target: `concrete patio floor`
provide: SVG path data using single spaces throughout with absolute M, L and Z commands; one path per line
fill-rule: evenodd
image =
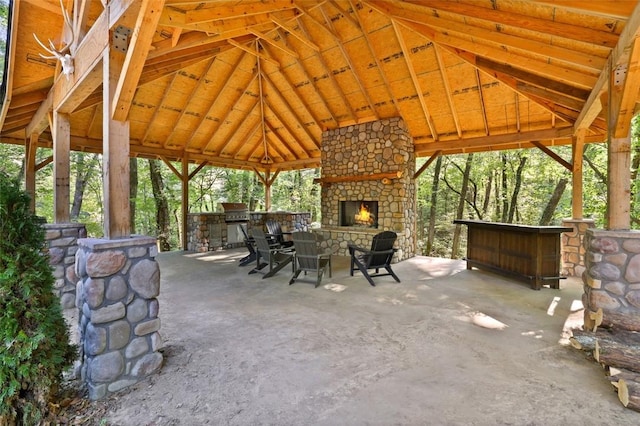
M 158 256 L 162 277 L 160 305 L 165 362 L 161 372 L 123 393 L 107 419 L 110 424 L 199 425 L 640 425 L 640 414 L 623 407 L 601 368 L 584 353 L 567 346 L 567 328 L 580 326 L 582 285 L 579 279 L 561 280 L 561 289 L 532 290 L 525 284 L 480 271 L 466 270 L 464 262 L 418 256 L 393 266 L 402 281 L 398 284 L 390 277 L 380 277 L 372 288 L 360 274 L 349 277 L 348 258 L 334 257 L 333 278 L 326 277 L 317 289 L 310 280 L 287 285 L 292 271 L 287 268 L 268 280 L 236 264 L 247 250 L 235 249 L 200 254 L 183 252 L 162 253 Z M 343 291 L 330 290 L 324 287 L 329 284 L 344 286 Z

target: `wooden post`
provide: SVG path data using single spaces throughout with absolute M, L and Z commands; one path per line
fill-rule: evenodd
M 189 181 L 188 154 L 185 154 L 182 160 L 182 172 L 181 176 L 182 188 L 182 244 L 183 250 L 188 250 L 188 223 L 187 219 L 189 202 Z
M 572 215 L 573 219 L 583 219 L 583 163 L 584 141 L 587 129 L 578 129 L 578 130 L 572 139 Z
M 26 159 L 25 162 L 25 188 L 31 197 L 30 204 L 31 212 L 35 213 L 35 175 L 37 143 L 39 136 L 37 133 L 32 133 L 29 138 L 25 140 L 26 145 L 25 150 Z
M 117 52 L 112 52 L 113 49 L 106 49 L 103 55 L 103 185 L 104 207 L 104 230 L 105 238 L 110 239 L 129 237 L 130 233 L 129 176 L 129 122 L 114 121 L 111 117 L 112 105 L 116 86 L 121 72 L 124 59 L 124 54 Z
M 265 184 L 265 211 L 268 211 L 267 212 L 271 210 L 271 189 L 272 181 L 270 178 L 270 172 L 268 169 L 265 173 L 264 186 Z
M 630 137 L 625 138 L 613 138 L 609 140 L 608 147 L 608 174 L 609 178 L 608 187 L 608 197 L 607 201 L 608 209 L 608 230 L 630 230 L 630 194 L 631 190 L 630 186 L 631 182 L 630 167 Z
M 53 124 L 52 128 L 53 134 L 54 177 L 54 223 L 68 223 L 70 220 L 70 185 L 69 181 L 70 171 L 69 165 L 70 161 L 70 127 L 69 116 L 54 110 L 53 117 Z

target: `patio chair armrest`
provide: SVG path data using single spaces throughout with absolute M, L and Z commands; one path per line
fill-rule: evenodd
M 355 252 L 360 252 L 366 254 L 370 254 L 371 252 L 370 250 L 362 247 L 351 244 L 348 244 L 348 248 L 349 252 L 351 255 L 355 254 Z

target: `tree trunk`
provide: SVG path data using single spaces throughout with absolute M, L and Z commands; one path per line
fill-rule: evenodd
M 438 156 L 435 167 L 432 188 L 430 208 L 429 221 L 428 234 L 426 248 L 426 255 L 431 255 L 434 241 L 437 206 L 438 193 L 441 169 L 442 167 L 442 156 Z
M 486 185 L 485 190 L 484 199 L 482 209 L 482 214 L 480 218 L 478 219 L 482 219 L 487 213 L 489 207 L 493 183 L 493 173 L 489 173 L 489 179 Z
M 168 202 L 166 197 L 165 188 L 160 169 L 158 160 L 149 160 L 149 165 L 152 187 L 156 208 L 156 232 L 159 244 L 160 251 L 169 251 L 171 248 L 168 240 L 170 227 L 170 220 Z
M 562 178 L 558 183 L 549 201 L 542 214 L 539 224 L 541 226 L 546 226 L 550 224 L 554 213 L 565 189 L 568 181 L 566 178 Z
M 136 203 L 138 187 L 138 167 L 137 158 L 133 157 L 130 160 L 130 196 L 129 200 L 130 206 L 130 229 L 132 234 L 136 234 Z
M 520 162 L 516 172 L 514 188 L 511 199 L 509 211 L 508 216 L 508 223 L 513 223 L 514 217 L 516 211 L 517 201 L 522 182 L 522 173 L 525 166 L 527 159 L 526 155 L 520 158 Z
M 468 154 L 464 172 L 456 215 L 456 219 L 462 219 L 464 212 L 464 208 L 468 191 L 470 171 L 473 159 L 473 154 Z M 454 259 L 458 257 L 460 242 L 461 225 L 457 224 L 455 226 L 452 247 L 452 251 L 451 258 Z
M 70 212 L 70 220 L 77 220 L 80 214 L 82 208 L 82 204 L 87 183 L 95 171 L 95 166 L 98 161 L 98 154 L 93 154 L 88 162 L 85 162 L 85 154 L 81 153 L 75 153 L 76 175 L 73 201 Z
M 506 154 L 502 153 L 501 155 L 502 165 L 502 177 L 501 181 L 502 189 L 501 193 L 502 209 L 502 213 L 501 222 L 507 222 L 509 209 L 508 201 L 507 197 L 508 181 L 507 158 Z

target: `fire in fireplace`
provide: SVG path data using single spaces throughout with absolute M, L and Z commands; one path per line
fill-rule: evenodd
M 371 228 L 378 228 L 378 202 L 371 200 L 355 200 L 351 201 L 340 201 L 339 212 L 340 210 L 340 226 L 362 227 Z

